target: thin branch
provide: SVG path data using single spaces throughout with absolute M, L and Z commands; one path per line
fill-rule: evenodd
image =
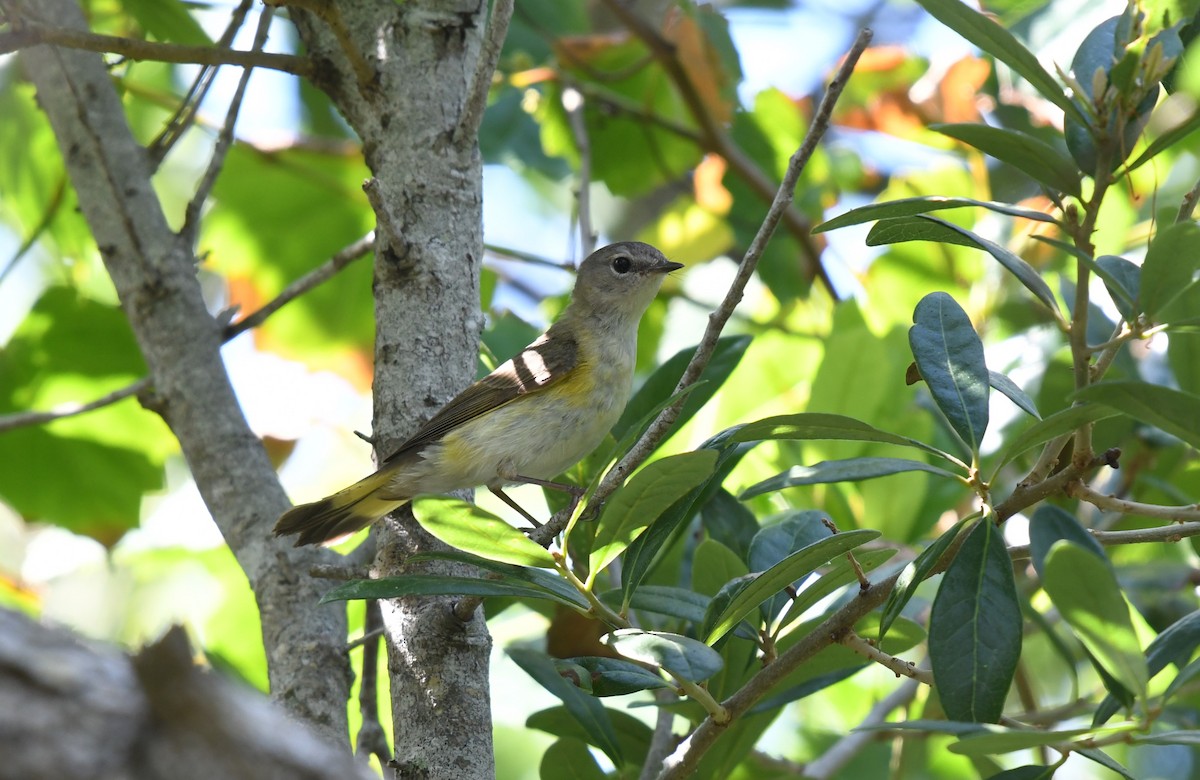
M 266 319 L 292 300 L 327 280 L 353 261 L 365 255 L 373 248 L 374 236 L 372 232 L 340 251 L 323 264 L 291 284 L 271 301 L 250 315 L 226 327 L 222 338 L 227 341 L 248 330 L 262 324 Z M 148 390 L 152 384 L 150 378 L 146 377 L 88 403 L 63 405 L 53 410 L 38 412 L 24 412 L 0 416 L 0 432 L 26 426 L 39 425 L 97 410 Z
M 1179 521 L 1200 520 L 1200 504 L 1174 506 L 1151 504 L 1133 501 L 1101 493 L 1081 482 L 1075 482 L 1068 485 L 1066 489 L 1067 494 L 1091 504 L 1103 510 L 1152 518 Z
M 918 683 L 911 679 L 905 681 L 894 691 L 874 706 L 860 724 L 859 729 L 844 736 L 817 758 L 806 766 L 802 776 L 808 780 L 822 780 L 839 777 L 841 771 L 848 763 L 868 746 L 880 738 L 880 733 L 865 729 L 884 723 L 891 712 L 908 704 L 916 695 L 919 689 Z
M 1200 200 L 1200 179 L 1182 199 L 1180 208 L 1176 217 L 1176 223 L 1181 223 L 1191 220 L 1193 214 L 1198 200 Z
M 162 161 L 187 128 L 194 124 L 199 114 L 199 108 L 215 80 L 218 68 L 213 66 L 203 66 L 199 72 L 183 98 L 182 102 L 160 133 L 147 147 L 148 154 L 156 165 Z M 234 39 L 244 23 L 254 0 L 242 0 L 231 13 L 230 20 L 221 36 L 215 43 L 219 48 L 230 49 Z
M 460 142 L 477 134 L 483 119 L 491 86 L 514 8 L 514 0 L 495 0 L 492 6 L 487 27 L 484 33 L 480 54 L 467 93 L 467 100 L 456 131 L 456 140 Z
M 237 50 L 214 47 L 153 42 L 48 26 L 26 21 L 21 23 L 20 28 L 0 35 L 0 55 L 43 44 L 102 53 L 115 53 L 132 60 L 148 60 L 182 64 L 215 65 L 230 65 L 268 68 L 307 78 L 313 76 L 313 66 L 309 60 L 295 55 Z
M 652 780 L 662 763 L 675 748 L 678 740 L 673 731 L 675 713 L 670 705 L 678 701 L 678 696 L 671 690 L 660 688 L 655 690 L 654 695 L 657 706 L 657 717 L 649 748 L 648 748 L 638 780 Z
M 150 387 L 152 381 L 147 377 L 85 404 L 72 404 L 62 405 L 53 410 L 40 412 L 24 412 L 0 416 L 0 432 L 27 426 L 40 425 L 92 411 L 108 406 L 140 393 Z
M 676 386 L 676 393 L 695 383 L 710 360 L 722 331 L 743 296 L 745 289 L 770 238 L 792 201 L 797 180 L 828 127 L 832 111 L 859 59 L 872 37 L 871 30 L 863 29 L 859 34 L 831 82 L 817 110 L 804 140 L 789 162 L 787 170 L 763 221 L 740 264 L 736 275 L 720 305 L 709 316 L 708 325 L 694 355 Z M 603 503 L 648 456 L 665 437 L 678 416 L 684 402 L 682 398 L 662 411 L 630 451 L 606 475 L 589 501 L 589 512 Z M 569 518 L 556 515 L 529 537 L 545 545 L 564 529 Z
M 378 698 L 378 665 L 380 641 L 384 632 L 383 622 L 378 600 L 368 600 L 365 604 L 363 651 L 361 662 L 359 700 L 361 724 L 356 740 L 356 754 L 360 756 L 364 754 L 374 755 L 382 767 L 386 767 L 391 759 L 385 732 L 380 722 Z
M 623 0 L 603 0 L 605 6 L 636 36 L 645 43 L 675 85 L 689 111 L 699 125 L 710 149 L 725 159 L 733 170 L 764 200 L 772 200 L 778 188 L 744 151 L 737 145 L 708 109 L 677 55 L 675 46 L 639 15 Z M 809 222 L 795 210 L 787 208 L 782 215 L 791 234 L 799 243 L 806 256 L 808 277 L 820 279 L 829 294 L 835 301 L 839 299 L 836 289 L 820 261 L 820 254 L 811 238 Z
M 242 73 L 228 109 L 225 122 L 219 134 L 209 163 L 193 197 L 188 204 L 185 210 L 184 224 L 179 235 L 189 248 L 193 247 L 200 226 L 199 221 L 201 211 L 222 169 L 229 149 L 233 143 L 234 129 L 253 69 L 249 67 L 243 69 Z M 274 10 L 268 7 L 261 12 L 251 51 L 261 52 L 265 46 Z
M 354 72 L 360 94 L 364 96 L 369 95 L 377 82 L 377 72 L 366 60 L 355 45 L 352 37 L 341 15 L 338 3 L 331 0 L 263 0 L 264 4 L 271 7 L 283 6 L 297 8 L 310 13 L 323 21 L 329 28 Z
M 331 278 L 341 269 L 370 252 L 374 248 L 375 235 L 373 231 L 341 250 L 324 263 L 292 283 L 282 291 L 271 301 L 252 314 L 228 326 L 225 332 L 225 339 L 229 340 L 251 328 L 258 327 L 270 316 L 291 301 Z
M 918 682 L 931 686 L 934 682 L 931 670 L 918 668 L 915 663 L 900 659 L 885 652 L 870 641 L 851 630 L 841 639 L 841 643 L 858 654 L 887 668 L 898 676 L 908 677 Z
M 594 251 L 597 239 L 591 217 L 590 192 L 592 159 L 590 142 L 583 116 L 584 106 L 584 97 L 572 84 L 564 83 L 562 101 L 580 158 L 579 173 L 576 192 L 577 210 L 580 237 L 581 257 L 587 257 Z

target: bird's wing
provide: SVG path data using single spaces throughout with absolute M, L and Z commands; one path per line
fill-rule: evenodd
M 523 395 L 541 390 L 564 378 L 578 363 L 578 346 L 574 339 L 551 329 L 524 349 L 519 354 L 467 388 L 440 410 L 382 463 L 387 464 L 442 438 L 446 434 L 472 419 L 510 402 Z

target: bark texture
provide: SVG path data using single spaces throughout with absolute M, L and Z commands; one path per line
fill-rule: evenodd
M 0 609 L 0 756 L 0 780 L 59 780 L 66 777 L 85 777 L 97 780 L 155 780 L 168 777 L 183 780 L 366 780 L 375 776 L 370 770 L 255 694 L 195 665 L 183 629 L 173 629 L 164 639 L 131 658 L 110 647 L 82 642 L 66 631 L 44 627 L 14 612 Z
M 473 378 L 481 326 L 478 279 L 482 251 L 481 198 L 482 172 L 475 131 L 459 127 L 479 55 L 487 8 L 486 0 L 363 0 L 327 7 L 320 16 L 292 11 L 303 41 L 318 63 L 319 81 L 363 141 L 365 159 L 374 177 L 366 186 L 377 217 L 375 273 L 376 331 L 373 430 L 377 455 L 384 456 Z M 396 599 L 381 606 L 389 652 L 397 777 L 489 778 L 494 775 L 488 679 L 490 640 L 480 612 L 465 624 L 454 617 L 449 598 Z M 423 533 L 406 513 L 383 524 L 375 569 L 380 577 L 412 571 L 411 554 L 441 546 Z
M 119 96 L 99 54 L 40 45 L 22 53 L 26 71 L 36 85 L 39 103 L 49 117 L 84 215 L 93 234 L 150 371 L 154 391 L 147 404 L 163 415 L 179 442 L 207 506 L 250 581 L 260 608 L 273 695 L 329 739 L 345 744 L 350 673 L 345 651 L 346 621 L 342 605 L 317 607 L 324 585 L 306 575 L 313 563 L 331 557 L 323 551 L 296 550 L 270 534 L 273 521 L 290 504 L 260 443 L 244 419 L 220 356 L 221 327 L 205 308 L 191 247 L 171 231 L 151 184 L 149 163 L 130 131 Z M 45 0 L 36 7 L 43 23 L 85 30 L 84 18 L 74 0 Z

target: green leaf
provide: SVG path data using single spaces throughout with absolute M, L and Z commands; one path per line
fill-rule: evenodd
M 984 732 L 965 735 L 957 742 L 948 746 L 951 752 L 962 755 L 980 756 L 1001 754 L 1044 746 L 1070 742 L 1081 737 L 1095 736 L 1097 731 L 1094 727 L 1056 730 L 990 729 Z M 1115 729 L 1105 729 L 1104 733 L 1116 733 Z M 1131 726 L 1122 730 L 1128 730 Z
M 904 217 L 881 219 L 871 228 L 865 240 L 866 246 L 879 246 L 897 243 L 922 241 L 963 246 L 976 249 L 981 248 L 978 242 L 949 227 L 943 221 L 931 219 L 926 215 L 916 215 L 911 217 Z
M 1039 577 L 1043 575 L 1045 558 L 1056 541 L 1065 540 L 1070 541 L 1091 552 L 1111 568 L 1111 563 L 1099 542 L 1080 524 L 1076 517 L 1059 507 L 1042 503 L 1031 516 L 1029 527 L 1031 560 Z
M 640 720 L 621 710 L 605 708 L 604 712 L 613 726 L 622 755 L 633 756 L 644 756 L 652 739 L 652 729 Z M 531 714 L 526 720 L 525 725 L 531 729 L 536 729 L 557 736 L 577 739 L 598 747 L 595 740 L 561 704 Z
M 900 614 L 943 555 L 957 537 L 962 528 L 969 518 L 964 518 L 941 535 L 902 570 L 899 577 L 882 610 L 879 639 L 882 641 L 889 627 Z
M 839 557 L 831 562 L 826 572 L 803 587 L 792 601 L 787 611 L 778 622 L 779 627 L 786 627 L 799 618 L 808 610 L 835 591 L 852 583 L 857 584 L 857 574 L 847 557 Z M 864 573 L 869 573 L 888 561 L 898 552 L 895 548 L 882 548 L 855 552 L 855 559 Z
M 1164 692 L 1162 697 L 1163 705 L 1169 700 L 1181 689 L 1193 680 L 1200 674 L 1200 658 L 1188 664 L 1172 681 Z
M 783 514 L 782 518 L 775 522 L 773 517 L 765 521 L 773 523 L 760 529 L 751 542 L 747 559 L 751 572 L 763 572 L 798 550 L 828 537 L 833 533 L 822 521 L 828 518 L 827 514 L 818 510 L 792 510 Z
M 980 237 L 972 231 L 935 217 L 921 216 L 921 218 L 943 226 L 947 229 L 958 233 L 979 248 L 987 252 L 1011 273 L 1051 311 L 1057 315 L 1059 311 L 1057 303 L 1048 285 L 1037 271 L 1024 260 L 1012 252 L 996 243 Z
M 1010 560 L 1000 530 L 991 519 L 984 517 L 967 536 L 954 560 L 947 569 L 932 607 L 928 646 L 937 693 L 947 717 L 956 721 L 998 722 L 1019 660 L 1022 640 L 1022 619 Z
M 623 766 L 624 758 L 613 723 L 606 708 L 596 699 L 561 677 L 551 658 L 543 653 L 531 649 L 510 647 L 507 651 L 512 660 L 548 691 L 563 701 L 567 711 L 584 731 L 588 742 L 598 747 L 619 767 Z
M 914 311 L 914 324 L 909 331 L 909 342 L 920 373 L 929 388 L 935 402 L 952 427 L 976 455 L 988 423 L 988 405 L 989 383 L 982 345 L 966 314 L 950 295 L 937 291 L 924 297 Z
M 1005 770 L 991 776 L 988 780 L 1050 780 L 1055 774 L 1057 767 L 1053 765 L 1049 766 L 1033 765 L 1025 765 Z
M 1179 438 L 1193 447 L 1200 448 L 1200 397 L 1163 386 L 1132 380 L 1117 380 L 1090 385 L 1075 393 L 1073 398 L 1103 404 L 1143 422 L 1157 427 Z
M 622 695 L 650 689 L 676 687 L 642 667 L 625 660 L 612 658 L 588 656 L 571 658 L 565 660 L 587 671 L 590 676 L 590 691 L 592 695 L 599 697 Z
M 820 413 L 800 413 L 766 418 L 731 429 L 730 442 L 749 442 L 767 440 L 834 440 L 869 441 L 917 448 L 956 463 L 957 459 L 937 448 L 912 438 L 880 430 L 862 421 L 844 415 Z
M 1154 139 L 1138 157 L 1128 165 L 1128 170 L 1132 171 L 1149 161 L 1162 152 L 1173 147 L 1185 138 L 1200 129 L 1200 111 L 1193 110 L 1191 115 Z
M 1007 65 L 1026 80 L 1044 97 L 1081 122 L 1086 122 L 1086 117 L 1078 107 L 1069 99 L 1060 85 L 1041 65 L 1033 54 L 1027 49 L 1008 31 L 984 15 L 958 0 L 918 0 L 919 4 L 934 17 L 973 44 Z
M 448 545 L 484 558 L 510 564 L 543 568 L 554 568 L 554 559 L 547 551 L 503 520 L 473 505 L 458 499 L 428 497 L 415 500 L 412 505 L 414 517 L 424 530 Z
M 1200 225 L 1190 221 L 1168 225 L 1160 229 L 1151 242 L 1143 262 L 1140 276 L 1139 309 L 1152 318 L 1196 282 L 1197 274 L 1200 270 Z
M 1195 395 L 1200 395 L 1200 335 L 1172 332 L 1169 341 L 1167 351 L 1168 360 L 1176 381 L 1180 389 Z
M 1110 566 L 1090 551 L 1070 541 L 1060 540 L 1051 547 L 1043 567 L 1042 586 L 1065 620 L 1074 630 L 1090 653 L 1107 672 L 1144 702 L 1147 694 L 1148 668 L 1137 639 L 1124 597 Z
M 1002 203 L 964 198 L 953 198 L 941 196 L 927 196 L 902 199 L 879 203 L 875 203 L 852 209 L 811 229 L 814 234 L 880 219 L 911 216 L 946 209 L 966 207 L 979 207 L 1007 215 L 1044 222 L 1057 223 L 1055 218 L 1042 212 L 1016 207 Z
M 1120 313 L 1128 321 L 1132 321 L 1138 310 L 1137 303 L 1139 296 L 1141 267 L 1119 256 L 1106 255 L 1096 258 L 1092 268 L 1103 280 L 1108 291 Z
M 702 449 L 697 451 L 671 456 L 652 462 L 633 476 L 627 484 L 615 494 L 605 507 L 597 529 L 589 560 L 589 583 L 622 552 L 628 547 L 630 543 L 677 501 L 699 485 L 712 474 L 717 460 L 717 454 L 714 450 Z
M 682 635 L 664 632 L 648 632 L 637 629 L 619 629 L 606 636 L 603 641 L 623 656 L 634 660 L 659 666 L 678 678 L 693 682 L 700 682 L 719 672 L 724 666 L 720 654 L 706 645 Z
M 945 470 L 922 462 L 898 458 L 863 457 L 834 461 L 823 461 L 811 466 L 795 466 L 784 472 L 745 489 L 738 497 L 743 500 L 766 493 L 797 486 L 842 482 L 855 482 L 903 472 L 921 471 L 952 479 L 961 480 L 959 476 Z
M 577 589 L 556 573 L 549 572 L 542 569 L 514 565 L 491 560 L 456 550 L 441 550 L 414 554 L 409 560 L 415 562 L 426 560 L 446 560 L 469 564 L 502 575 L 507 580 L 525 583 L 554 595 L 563 604 L 585 610 L 590 608 L 589 602 Z
M 1075 430 L 1083 425 L 1116 416 L 1117 411 L 1098 404 L 1079 404 L 1049 415 L 1026 428 L 1007 442 L 1001 451 L 1001 457 L 995 471 L 1015 459 L 1019 455 L 1032 448 Z
M 961 141 L 995 158 L 1011 165 L 1055 191 L 1080 197 L 1080 176 L 1074 162 L 1053 146 L 1035 137 L 1012 130 L 980 124 L 933 124 L 930 129 Z
M 160 41 L 199 46 L 205 45 L 212 46 L 213 42 L 205 32 L 201 25 L 191 16 L 183 2 L 179 0 L 121 0 L 123 6 L 142 28 Z
M 694 346 L 678 352 L 659 366 L 633 395 L 612 431 L 615 438 L 620 439 L 636 428 L 635 423 L 659 406 L 661 401 L 671 396 L 696 350 Z M 742 359 L 752 340 L 749 335 L 721 337 L 715 346 L 711 359 L 697 381 L 705 383 L 691 392 L 671 430 L 675 431 L 693 417 L 722 386 Z
M 840 533 L 821 540 L 796 551 L 765 571 L 755 575 L 728 603 L 710 618 L 706 616 L 706 625 L 703 633 L 706 645 L 714 643 L 766 600 L 828 561 L 880 536 L 879 532 L 866 529 L 860 529 Z
M 989 370 L 989 383 L 992 388 L 1000 392 L 1008 398 L 1019 408 L 1037 419 L 1042 419 L 1032 398 L 1005 374 Z
M 1139 780 L 1123 766 L 1098 748 L 1084 748 L 1074 751 L 1077 753 L 1103 766 L 1120 775 L 1128 780 Z
M 350 581 L 333 589 L 323 596 L 320 603 L 356 599 L 381 599 L 420 595 L 500 596 L 541 599 L 567 603 L 556 594 L 522 582 L 510 580 L 496 580 L 462 576 L 424 575 L 415 574 L 372 579 Z
M 1200 731 L 1189 729 L 1174 731 L 1162 732 L 1145 735 L 1134 735 L 1131 741 L 1136 744 L 1179 745 L 1200 746 Z
M 542 756 L 539 768 L 539 780 L 604 780 L 608 776 L 600 767 L 584 742 L 576 739 L 559 739 L 552 744 Z
M 1153 678 L 1169 664 L 1182 664 L 1192 656 L 1200 642 L 1200 611 L 1194 611 L 1181 618 L 1164 630 L 1151 642 L 1146 651 L 1146 659 L 1149 677 Z M 1103 724 L 1116 713 L 1120 706 L 1114 697 L 1110 695 L 1102 701 L 1094 716 L 1093 725 Z

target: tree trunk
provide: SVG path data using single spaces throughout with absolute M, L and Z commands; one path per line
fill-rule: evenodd
M 482 0 L 451 0 L 397 3 L 392 0 L 345 2 L 319 17 L 293 11 L 303 41 L 321 66 L 321 84 L 362 139 L 365 158 L 374 178 L 366 186 L 377 217 L 374 294 L 376 310 L 374 441 L 377 455 L 384 456 L 471 380 L 474 372 L 481 326 L 478 279 L 482 250 L 481 207 L 482 170 L 475 132 L 458 131 L 479 53 L 488 4 Z M 389 656 L 398 777 L 490 778 L 494 775 L 488 683 L 490 638 L 480 612 L 466 624 L 454 617 L 449 598 L 397 599 L 382 605 Z M 422 532 L 405 509 L 382 527 L 376 569 L 380 577 L 413 570 L 407 561 L 412 554 L 441 546 Z
M 346 621 L 342 605 L 317 607 L 324 585 L 307 575 L 313 563 L 332 558 L 323 550 L 297 550 L 271 536 L 271 525 L 289 503 L 262 446 L 245 421 L 221 359 L 221 325 L 205 310 L 191 247 L 171 231 L 152 186 L 147 158 L 130 131 L 119 96 L 99 54 L 37 45 L 21 54 L 42 106 L 50 120 L 79 201 L 151 373 L 154 396 L 143 401 L 163 415 L 178 440 L 208 508 L 249 579 L 260 608 L 272 695 L 328 738 L 344 745 L 348 731 L 346 711 L 351 679 L 345 647 Z M 62 27 L 87 29 L 79 7 L 71 0 L 45 0 L 36 7 L 43 21 Z

